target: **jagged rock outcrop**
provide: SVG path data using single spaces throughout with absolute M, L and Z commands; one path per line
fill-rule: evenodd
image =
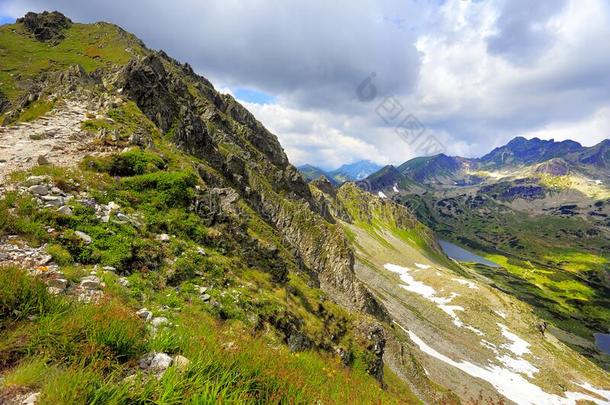
M 16 23 L 23 23 L 27 31 L 33 34 L 37 40 L 45 42 L 57 42 L 63 39 L 64 35 L 63 31 L 72 25 L 72 21 L 61 13 L 56 11 L 50 12 L 45 11 L 41 13 L 28 12 L 24 17 L 18 19 Z
M 355 277 L 353 270 L 354 256 L 343 232 L 328 221 L 328 214 L 317 205 L 308 187 L 295 167 L 290 164 L 276 137 L 268 131 L 242 106 L 229 96 L 221 95 L 206 85 L 207 81 L 195 79 L 199 88 L 206 88 L 194 96 L 190 93 L 185 82 L 190 78 L 180 77 L 185 68 L 162 54 L 152 54 L 144 58 L 132 60 L 122 71 L 119 85 L 124 95 L 135 101 L 142 111 L 163 130 L 171 134 L 176 144 L 183 150 L 207 161 L 211 166 L 233 182 L 237 191 L 263 218 L 279 231 L 288 245 L 294 248 L 305 267 L 319 279 L 321 286 L 340 302 L 353 309 L 367 312 L 383 319 L 388 319 L 384 309 Z M 216 142 L 227 142 L 234 145 L 232 153 L 223 153 L 216 149 Z M 207 131 L 208 125 L 214 128 L 213 134 Z M 227 115 L 233 120 L 228 120 L 222 116 Z M 206 117 L 207 127 L 202 117 Z

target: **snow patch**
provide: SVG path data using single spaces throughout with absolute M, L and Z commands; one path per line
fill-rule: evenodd
M 540 370 L 527 361 L 521 358 L 514 358 L 510 356 L 505 355 L 497 358 L 500 362 L 507 366 L 510 369 L 518 373 L 524 374 L 533 379 L 535 373 L 536 373 Z
M 502 345 L 502 347 L 511 351 L 518 356 L 522 356 L 523 354 L 530 353 L 529 347 L 530 345 L 528 342 L 522 339 L 517 335 L 509 331 L 508 327 L 502 324 L 497 323 L 501 330 L 502 334 L 511 343 Z
M 415 266 L 420 269 L 427 270 L 425 269 L 430 269 L 431 267 L 431 266 L 418 263 L 415 263 Z
M 409 273 L 410 269 L 409 268 L 387 263 L 389 264 L 384 264 L 384 268 L 392 272 L 399 274 L 401 280 L 407 285 L 402 285 L 401 287 L 408 291 L 410 291 L 420 295 L 427 299 L 433 301 L 439 298 L 435 297 L 436 291 L 435 289 L 421 282 L 415 280 Z M 445 301 L 441 302 L 445 304 Z
M 415 334 L 394 321 L 410 338 L 419 348 L 423 352 L 476 378 L 482 379 L 488 382 L 502 395 L 510 400 L 522 405 L 548 404 L 553 405 L 570 405 L 575 404 L 577 400 L 588 400 L 598 404 L 607 404 L 610 399 L 610 392 L 591 387 L 587 387 L 582 384 L 578 385 L 607 400 L 602 400 L 583 393 L 573 392 L 566 392 L 564 397 L 547 393 L 536 385 L 531 383 L 521 375 L 515 372 L 496 365 L 484 367 L 465 361 L 456 361 L 440 353 L 428 345 Z M 513 362 L 510 366 L 518 366 Z
M 506 313 L 505 313 L 501 311 L 497 310 L 493 312 L 497 313 L 496 314 L 504 319 L 506 319 L 507 316 Z
M 478 289 L 478 287 L 474 282 L 467 280 L 456 278 L 454 278 L 453 281 L 455 281 L 460 284 L 468 286 L 468 288 L 473 289 Z
M 378 194 L 379 197 L 383 199 L 387 199 L 387 196 L 381 191 L 379 191 Z
M 396 183 L 393 187 L 393 191 L 397 193 L 399 192 L 399 188 L 398 190 Z
M 437 292 L 434 288 L 414 279 L 409 272 L 414 271 L 409 268 L 388 263 L 384 265 L 385 269 L 400 275 L 400 280 L 406 284 L 400 286 L 408 291 L 413 292 L 423 297 L 436 304 L 438 308 L 447 314 L 451 318 L 452 322 L 456 327 L 469 329 L 476 334 L 482 336 L 482 332 L 475 328 L 464 324 L 456 313 L 458 311 L 464 311 L 463 306 L 453 305 L 449 305 L 450 302 L 460 295 L 454 292 L 448 297 L 442 297 L 436 296 Z M 417 268 L 431 267 L 416 263 Z

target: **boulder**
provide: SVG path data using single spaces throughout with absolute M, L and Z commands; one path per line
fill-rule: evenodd
M 39 155 L 37 159 L 37 164 L 41 166 L 46 166 L 51 164 L 47 157 L 43 155 Z
M 62 291 L 68 286 L 68 280 L 61 278 L 55 278 L 46 280 L 47 287 L 51 287 Z

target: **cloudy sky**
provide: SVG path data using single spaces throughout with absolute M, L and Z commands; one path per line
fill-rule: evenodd
M 277 136 L 294 164 L 312 163 L 328 169 L 364 158 L 383 164 L 399 163 L 418 155 L 440 151 L 465 156 L 479 156 L 517 136 L 576 140 L 590 146 L 610 136 L 610 3 L 606 0 L 343 0 L 246 0 L 128 0 L 85 1 L 81 0 L 0 0 L 0 23 L 10 21 L 30 10 L 58 9 L 77 22 L 111 21 L 141 37 L 150 48 L 161 49 L 180 60 L 188 62 L 219 89 L 237 96 Z

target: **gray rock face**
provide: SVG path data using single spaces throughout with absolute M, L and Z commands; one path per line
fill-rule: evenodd
M 17 19 L 17 23 L 23 23 L 27 31 L 33 34 L 36 39 L 40 41 L 50 41 L 55 42 L 64 38 L 63 31 L 72 25 L 72 21 L 57 11 L 49 12 L 45 11 L 41 13 L 28 12 L 24 17 Z
M 123 94 L 135 101 L 143 112 L 152 120 L 164 131 L 169 130 L 174 121 L 178 116 L 180 109 L 174 98 L 168 90 L 168 86 L 170 83 L 170 78 L 163 65 L 161 58 L 153 54 L 141 60 L 133 59 L 126 67 L 123 72 L 124 79 Z

